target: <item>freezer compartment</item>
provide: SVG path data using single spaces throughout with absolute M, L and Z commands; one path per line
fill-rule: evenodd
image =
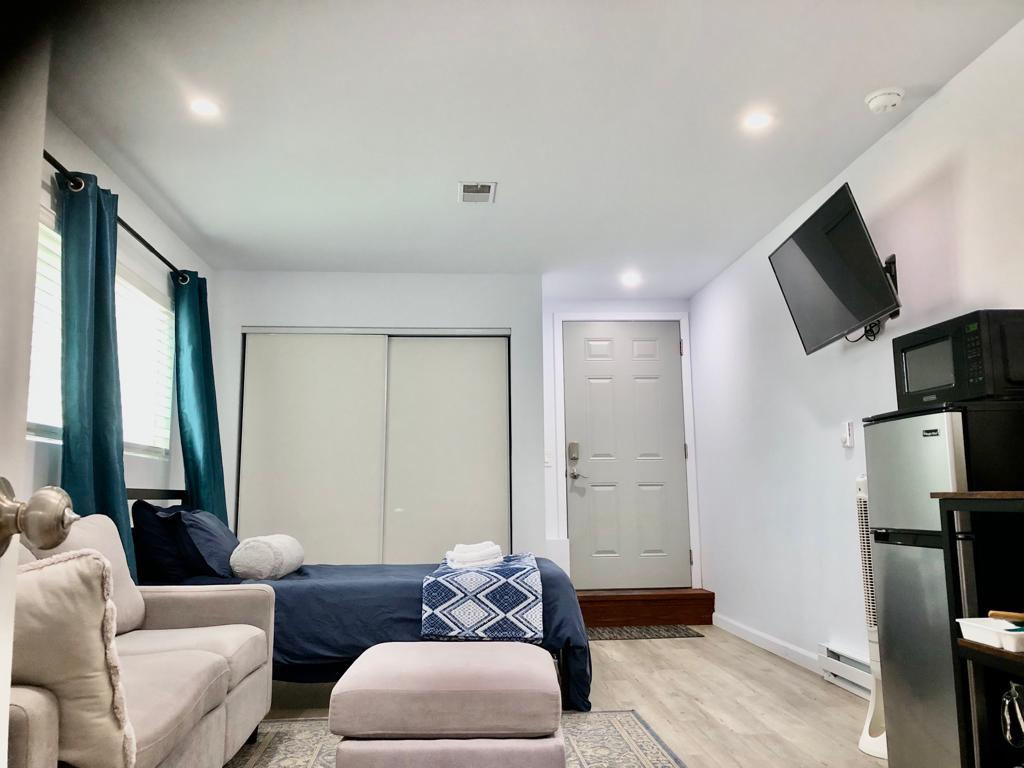
M 885 703 L 889 768 L 960 768 L 961 762 L 956 706 L 951 629 L 946 593 L 943 554 L 940 535 L 918 532 L 874 531 L 873 558 L 876 581 L 882 685 Z
M 930 498 L 931 492 L 966 490 L 966 468 L 964 454 L 963 421 L 961 412 L 953 411 L 917 415 L 866 424 L 865 431 L 870 523 L 872 528 L 883 528 L 938 531 L 940 527 L 938 503 Z

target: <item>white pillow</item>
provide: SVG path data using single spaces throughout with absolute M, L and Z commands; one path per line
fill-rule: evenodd
M 275 534 L 248 538 L 242 541 L 230 557 L 231 568 L 236 577 L 247 579 L 279 579 L 296 570 L 304 563 L 304 551 L 301 544 L 293 537 L 282 534 Z
M 136 756 L 135 735 L 127 716 L 115 641 L 116 611 L 112 598 L 111 565 L 98 551 L 84 549 L 30 562 L 18 568 L 15 609 L 12 679 L 13 684 L 33 685 L 48 689 L 56 696 L 59 708 L 59 760 L 82 768 L 134 768 Z

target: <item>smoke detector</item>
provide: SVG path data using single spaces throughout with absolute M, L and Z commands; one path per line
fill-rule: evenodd
M 496 182 L 459 182 L 459 198 L 461 202 L 468 203 L 493 203 L 495 198 Z
M 905 95 L 905 90 L 901 88 L 893 86 L 880 89 L 869 93 L 865 98 L 865 102 L 870 111 L 876 114 L 881 114 L 895 110 L 901 103 Z

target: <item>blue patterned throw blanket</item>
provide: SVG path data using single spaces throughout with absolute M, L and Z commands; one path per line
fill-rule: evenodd
M 541 577 L 534 554 L 526 553 L 506 556 L 501 563 L 488 566 L 453 569 L 445 563 L 423 579 L 422 598 L 422 623 L 421 636 L 426 639 L 477 640 L 499 640 L 541 643 L 543 638 L 543 598 Z

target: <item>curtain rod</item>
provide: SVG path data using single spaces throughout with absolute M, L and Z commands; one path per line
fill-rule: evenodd
M 147 250 L 164 264 L 177 279 L 183 284 L 187 284 L 189 276 L 179 269 L 165 257 L 133 228 L 118 215 L 117 223 L 130 235 Z M 83 180 L 74 175 L 51 154 L 44 149 L 43 154 L 44 160 L 69 181 L 70 188 L 74 191 L 80 191 L 84 186 Z

